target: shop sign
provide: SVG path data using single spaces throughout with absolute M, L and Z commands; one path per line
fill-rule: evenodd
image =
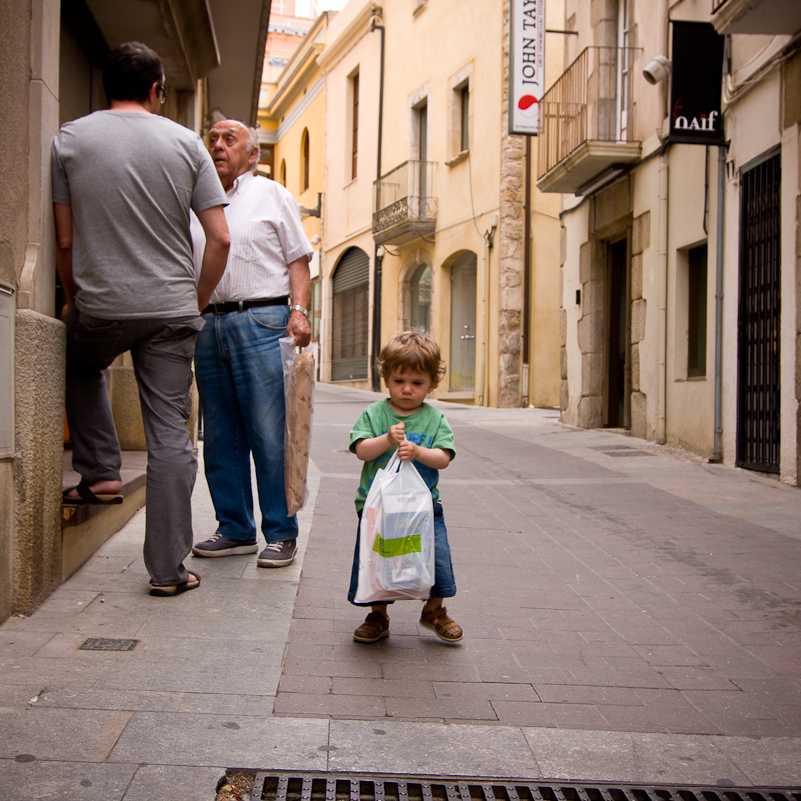
M 718 34 L 710 23 L 674 21 L 672 27 L 671 101 L 669 142 L 674 143 L 714 145 L 724 143 L 723 116 L 721 112 L 721 95 L 724 37 Z
M 545 0 L 510 0 L 509 94 L 509 134 L 537 134 L 539 129 L 539 102 L 544 92 L 544 62 Z

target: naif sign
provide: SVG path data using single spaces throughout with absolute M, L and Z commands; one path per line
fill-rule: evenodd
M 725 140 L 721 100 L 724 36 L 717 34 L 711 23 L 672 21 L 672 55 L 670 123 L 669 141 L 673 143 L 715 145 L 723 144 Z
M 510 0 L 509 111 L 509 133 L 514 134 L 537 134 L 539 129 L 539 102 L 544 92 L 544 46 L 545 24 L 545 0 Z

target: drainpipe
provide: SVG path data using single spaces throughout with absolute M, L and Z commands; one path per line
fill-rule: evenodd
M 714 387 L 714 437 L 713 452 L 708 461 L 712 463 L 718 463 L 722 461 L 722 352 L 723 330 L 723 280 L 724 258 L 724 219 L 725 167 L 726 150 L 725 145 L 719 145 L 718 150 L 716 256 L 715 324 L 715 364 Z
M 524 224 L 523 273 L 523 309 L 521 331 L 523 337 L 522 348 L 522 407 L 526 409 L 529 405 L 530 335 L 531 253 L 531 172 L 532 148 L 530 135 L 526 135 L 524 163 L 525 167 Z
M 666 443 L 666 412 L 667 400 L 666 396 L 667 374 L 667 315 L 668 263 L 669 234 L 668 230 L 669 196 L 669 170 L 667 153 L 664 149 L 659 158 L 659 194 L 658 198 L 659 220 L 658 269 L 659 280 L 657 309 L 659 338 L 657 358 L 657 424 L 656 439 L 659 444 Z
M 382 281 L 382 256 L 379 256 L 379 246 L 376 244 L 374 252 L 374 279 L 373 312 L 372 363 L 372 390 L 376 392 L 380 391 L 380 373 L 378 369 L 378 360 L 381 349 L 381 303 Z M 378 116 L 377 147 L 377 183 L 381 178 L 384 81 L 385 35 L 381 8 L 374 8 L 370 26 L 371 33 L 377 29 L 380 33 L 380 62 Z
M 488 316 L 489 312 L 489 287 L 490 265 L 494 235 L 498 225 L 498 215 L 493 215 L 491 227 L 483 236 L 484 243 L 483 252 L 483 296 L 482 300 L 483 316 L 483 325 L 481 357 L 480 380 L 481 393 L 479 397 L 479 406 L 489 406 L 489 385 L 487 365 L 489 342 L 489 333 L 490 329 Z

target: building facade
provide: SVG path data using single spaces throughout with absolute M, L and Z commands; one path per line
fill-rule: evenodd
M 526 137 L 509 135 L 507 123 L 509 8 L 502 0 L 460 2 L 456 21 L 454 6 L 422 0 L 376 2 L 351 0 L 331 23 L 326 47 L 319 59 L 326 81 L 326 159 L 323 249 L 323 379 L 379 389 L 374 363 L 382 344 L 396 332 L 410 327 L 428 330 L 439 343 L 449 371 L 436 396 L 469 404 L 501 406 L 558 404 L 558 201 L 531 188 L 537 142 L 527 155 Z
M 680 446 L 716 461 L 775 474 L 788 483 L 798 483 L 801 380 L 799 356 L 799 50 L 801 6 L 779 0 L 691 0 L 645 3 L 634 0 L 566 0 L 562 27 L 575 33 L 564 38 L 563 72 L 540 103 L 547 123 L 541 141 L 537 183 L 542 191 L 562 194 L 561 420 L 575 426 L 624 428 L 639 437 Z M 687 116 L 692 93 L 691 83 L 707 88 L 718 105 L 714 112 Z M 706 64 L 685 44 L 694 37 L 719 56 Z
M 82 529 L 63 530 L 61 502 L 64 449 L 64 375 L 65 337 L 56 282 L 50 182 L 50 147 L 59 124 L 103 107 L 101 67 L 108 50 L 125 41 L 140 40 L 157 50 L 164 61 L 168 99 L 162 112 L 197 132 L 207 126 L 214 112 L 255 122 L 258 89 L 269 15 L 269 0 L 246 0 L 238 5 L 234 16 L 220 0 L 199 3 L 187 0 L 166 4 L 148 0 L 88 0 L 62 4 L 53 0 L 3 1 L 0 58 L 4 76 L 0 91 L 5 124 L 15 131 L 14 145 L 0 153 L 0 402 L 0 621 L 13 612 L 30 613 L 125 520 L 118 515 L 131 514 L 144 497 L 131 498 Z M 116 367 L 118 375 L 110 382 L 116 420 L 136 438 L 138 401 L 124 358 Z

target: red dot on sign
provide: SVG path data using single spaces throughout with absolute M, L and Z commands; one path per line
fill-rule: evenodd
M 522 110 L 526 110 L 538 102 L 534 96 L 530 95 L 525 95 L 520 98 L 518 103 L 518 107 Z

